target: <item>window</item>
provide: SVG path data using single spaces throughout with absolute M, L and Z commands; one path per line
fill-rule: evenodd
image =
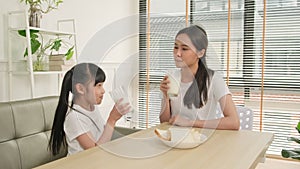
M 157 13 L 149 13 L 147 6 L 160 1 L 151 1 L 147 5 L 145 1 L 140 1 L 140 41 L 139 108 L 139 127 L 144 128 L 158 124 L 160 111 L 159 84 L 167 68 L 175 67 L 172 55 L 175 33 L 186 25 L 186 20 L 190 24 L 200 24 L 207 30 L 210 46 L 214 51 L 208 59 L 209 66 L 224 73 L 224 78 L 228 83 L 230 89 L 233 94 L 236 105 L 244 105 L 254 110 L 254 130 L 274 133 L 275 137 L 269 149 L 267 154 L 280 155 L 281 148 L 291 148 L 296 145 L 285 138 L 289 136 L 298 136 L 294 128 L 300 119 L 300 46 L 300 4 L 295 0 L 282 1 L 284 0 L 268 1 L 265 5 L 263 0 L 249 0 L 245 1 L 233 0 L 228 4 L 227 0 L 191 0 L 187 5 L 185 0 L 181 0 L 179 6 L 188 6 L 183 10 L 169 12 L 164 10 Z M 147 28 L 151 29 L 147 35 Z

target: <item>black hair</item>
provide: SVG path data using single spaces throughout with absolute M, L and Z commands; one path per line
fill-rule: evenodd
M 57 107 L 55 113 L 51 134 L 49 142 L 49 148 L 53 155 L 55 155 L 59 153 L 63 145 L 65 148 L 67 145 L 65 137 L 64 127 L 64 123 L 66 115 L 68 108 L 72 109 L 74 104 L 73 100 L 76 95 L 75 85 L 79 83 L 81 84 L 85 84 L 89 82 L 94 81 L 94 87 L 98 83 L 105 81 L 106 77 L 104 72 L 101 68 L 94 64 L 90 63 L 81 63 L 74 66 L 68 71 L 67 71 L 65 75 L 62 83 L 61 90 Z M 73 99 L 72 97 L 71 105 L 69 105 L 69 96 L 70 92 L 73 94 Z
M 176 37 L 180 34 L 186 34 L 190 39 L 194 46 L 196 47 L 197 51 L 202 51 L 200 50 L 205 49 L 205 53 L 204 54 L 198 62 L 198 68 L 191 86 L 190 86 L 185 95 L 183 101 L 185 106 L 186 106 L 191 109 L 193 104 L 196 108 L 199 108 L 206 104 L 208 97 L 208 90 L 210 83 L 210 79 L 213 75 L 214 71 L 208 68 L 206 62 L 206 53 L 208 44 L 208 40 L 206 32 L 203 28 L 197 25 L 192 25 L 181 30 L 177 33 Z

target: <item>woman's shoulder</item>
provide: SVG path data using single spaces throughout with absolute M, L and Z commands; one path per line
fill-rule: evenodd
M 224 77 L 223 73 L 222 73 L 218 71 L 213 71 L 212 77 L 212 81 L 217 80 L 217 81 L 220 80 L 224 81 Z

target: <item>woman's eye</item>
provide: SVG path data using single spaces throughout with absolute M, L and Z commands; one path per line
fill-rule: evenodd
M 174 49 L 178 49 L 178 47 L 176 46 L 174 46 Z

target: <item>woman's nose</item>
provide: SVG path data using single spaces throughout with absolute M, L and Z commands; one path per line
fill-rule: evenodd
M 176 50 L 175 53 L 177 57 L 181 57 L 181 51 L 180 50 Z

